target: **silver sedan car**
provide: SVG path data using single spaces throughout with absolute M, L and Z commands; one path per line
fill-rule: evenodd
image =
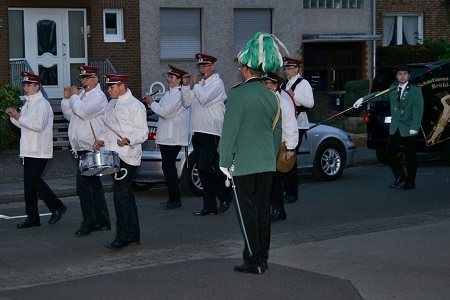
M 320 125 L 307 131 L 302 141 L 301 146 L 297 154 L 298 172 L 312 172 L 315 177 L 322 180 L 330 181 L 338 179 L 342 174 L 346 167 L 350 167 L 353 163 L 355 150 L 355 146 L 348 134 L 342 130 L 337 128 L 325 125 Z M 142 159 L 141 164 L 136 173 L 133 183 L 134 190 L 146 190 L 158 183 L 164 183 L 164 177 L 161 165 L 161 153 L 158 146 L 155 142 L 157 131 L 157 126 L 158 116 L 149 111 L 148 117 L 149 137 L 147 141 L 142 145 Z M 191 146 L 186 149 L 183 148 L 178 155 L 176 164 L 180 181 L 180 185 L 184 192 L 193 195 L 202 195 L 202 187 L 192 154 L 192 148 Z M 310 123 L 310 127 L 315 124 Z

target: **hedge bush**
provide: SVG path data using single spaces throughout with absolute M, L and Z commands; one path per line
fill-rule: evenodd
M 9 116 L 5 112 L 6 108 L 10 107 L 14 107 L 18 110 L 22 106 L 22 102 L 20 99 L 20 91 L 19 89 L 8 84 L 0 85 L 0 151 L 12 149 L 16 149 L 19 147 L 20 129 L 11 123 Z
M 364 79 L 362 80 L 357 80 L 346 82 L 345 86 L 344 103 L 344 108 L 351 107 L 355 101 L 369 93 L 370 83 L 368 79 Z M 348 115 L 355 116 L 363 112 L 365 108 L 364 109 L 364 105 L 359 108 L 355 110 L 350 110 Z

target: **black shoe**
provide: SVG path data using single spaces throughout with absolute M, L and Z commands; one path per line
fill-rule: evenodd
M 410 182 L 406 181 L 402 187 L 399 188 L 405 190 L 414 189 L 415 187 L 415 183 Z
M 90 234 L 92 230 L 88 228 L 84 227 L 81 227 L 80 229 L 75 232 L 75 235 L 79 237 L 85 236 Z
M 41 224 L 39 220 L 36 220 L 34 221 L 28 218 L 27 217 L 24 221 L 24 222 L 17 224 L 17 228 L 21 229 L 26 228 L 32 227 L 35 226 L 41 226 Z
M 284 208 L 277 208 L 279 209 L 274 209 L 270 217 L 270 221 L 273 222 L 275 222 L 281 220 L 285 220 L 287 216 L 286 212 L 285 212 Z
M 293 195 L 288 195 L 284 197 L 284 203 L 290 204 L 291 203 L 295 203 L 298 199 L 299 198 Z
M 404 182 L 406 178 L 403 176 L 399 176 L 401 177 L 396 178 L 396 180 L 388 187 L 392 189 L 395 188 L 396 188 L 400 186 L 400 184 Z
M 225 213 L 230 207 L 232 200 L 228 200 L 228 201 L 221 202 L 221 203 L 218 210 L 220 214 L 221 213 Z
M 114 241 L 112 242 L 104 245 L 104 246 L 110 249 L 117 250 L 121 249 L 127 246 L 128 246 L 128 242 Z
M 109 223 L 105 223 L 107 224 L 96 224 L 92 230 L 90 231 L 98 231 L 107 230 L 111 230 L 111 224 Z
M 67 206 L 63 204 L 62 204 L 60 208 L 54 212 L 52 214 L 48 222 L 50 224 L 54 224 L 60 221 L 62 217 L 67 210 Z
M 268 269 L 268 265 L 267 261 L 263 261 L 262 267 L 265 271 L 266 270 Z
M 180 202 L 174 202 L 166 201 L 168 202 L 161 203 L 161 208 L 165 210 L 169 210 L 174 209 L 181 207 L 182 207 L 182 203 Z
M 265 270 L 263 266 L 252 266 L 248 263 L 246 261 L 244 264 L 235 266 L 234 269 L 235 271 L 243 273 L 261 274 L 265 272 Z
M 216 211 L 204 209 L 201 210 L 193 213 L 194 216 L 199 216 L 212 215 L 216 215 L 219 213 Z

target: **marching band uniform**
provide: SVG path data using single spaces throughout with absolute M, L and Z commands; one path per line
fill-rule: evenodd
M 131 92 L 126 86 L 128 75 L 124 74 L 103 74 L 107 79 L 108 91 L 112 99 L 109 102 L 105 112 L 105 132 L 101 137 L 103 138 L 105 149 L 117 152 L 120 158 L 120 165 L 121 171 L 112 176 L 113 180 L 113 197 L 117 221 L 116 222 L 117 231 L 115 240 L 105 246 L 112 249 L 120 249 L 130 244 L 140 244 L 140 230 L 138 213 L 134 194 L 132 188 L 132 180 L 137 169 L 141 162 L 142 150 L 141 144 L 148 138 L 148 130 L 146 116 L 146 110 L 143 103 L 134 97 Z M 118 137 L 119 134 L 122 138 Z
M 76 87 L 65 87 L 65 97 L 61 102 L 61 107 L 64 117 L 70 121 L 68 131 L 69 140 L 73 151 L 76 152 L 77 164 L 82 156 L 87 153 L 93 151 L 94 134 L 99 133 L 104 130 L 104 114 L 108 101 L 99 84 L 97 74 L 100 68 L 88 66 L 78 66 L 77 68 L 80 72 L 80 79 L 83 84 L 90 84 L 80 93 Z M 99 176 L 85 176 L 81 175 L 81 171 L 77 167 L 76 180 L 77 194 L 80 199 L 80 204 L 83 217 L 81 228 L 75 232 L 75 236 L 84 236 L 90 234 L 91 231 L 105 230 L 111 230 L 111 224 L 108 209 L 104 194 L 102 183 Z
M 279 96 L 282 118 L 282 142 L 285 142 L 286 148 L 290 151 L 294 152 L 297 145 L 299 136 L 298 132 L 297 121 L 295 117 L 295 110 L 293 102 L 291 98 L 287 92 L 279 88 L 284 80 L 273 72 L 269 72 L 262 75 L 261 79 L 267 86 L 266 81 L 272 82 L 275 89 L 275 93 Z M 282 180 L 284 173 L 277 170 L 274 176 L 272 185 L 271 202 L 272 211 L 271 218 L 271 222 L 273 222 L 286 219 L 286 214 L 284 206 Z
M 282 89 L 288 90 L 292 90 L 294 94 L 293 96 L 298 114 L 297 121 L 299 137 L 298 138 L 298 143 L 295 153 L 298 153 L 303 136 L 309 127 L 309 121 L 307 116 L 306 109 L 314 107 L 314 99 L 312 87 L 306 79 L 301 78 L 299 68 L 301 64 L 301 61 L 293 58 L 283 57 L 283 67 L 288 78 L 282 85 Z M 285 200 L 288 204 L 297 201 L 298 197 L 298 190 L 297 161 L 296 161 L 293 168 L 285 175 L 287 186 L 285 186 L 286 194 Z M 293 67 L 298 69 L 298 73 L 291 77 L 289 71 L 285 70 Z
M 218 60 L 214 57 L 209 55 L 199 53 L 195 55 L 197 62 L 199 68 L 211 68 L 211 72 L 205 71 L 202 75 L 204 78 L 190 90 L 189 86 L 184 83 L 181 89 L 183 105 L 187 107 L 192 107 L 191 116 L 191 124 L 192 142 L 194 150 L 194 158 L 199 172 L 199 176 L 203 187 L 203 209 L 193 214 L 199 216 L 214 214 L 228 210 L 231 200 L 231 194 L 224 184 L 224 177 L 219 169 L 217 155 L 218 157 L 217 149 L 221 135 L 225 108 L 226 93 L 223 82 L 217 73 L 213 73 L 213 64 Z M 216 197 L 219 198 L 220 203 L 219 212 L 217 208 Z
M 170 89 L 163 96 L 159 102 L 152 102 L 150 106 L 153 112 L 159 116 L 158 125 L 158 130 L 156 138 L 156 142 L 160 147 L 162 159 L 162 166 L 169 195 L 169 200 L 160 204 L 163 209 L 173 209 L 182 206 L 176 163 L 176 159 L 179 152 L 183 146 L 188 146 L 188 110 L 183 105 L 181 98 L 181 78 L 188 73 L 182 70 L 169 65 L 170 70 L 166 73 L 174 76 L 175 80 L 180 79 L 180 86 L 170 86 Z
M 44 78 L 27 72 L 21 72 L 23 80 L 26 101 L 21 110 L 19 115 L 17 111 L 11 108 L 6 110 L 13 124 L 21 129 L 20 146 L 20 155 L 23 159 L 24 165 L 24 186 L 25 208 L 27 216 L 25 221 L 17 225 L 18 228 L 27 228 L 33 226 L 41 226 L 38 208 L 38 199 L 41 198 L 52 213 L 49 223 L 53 224 L 57 222 L 61 219 L 67 208 L 54 193 L 42 178 L 48 160 L 52 158 L 53 154 L 53 111 L 50 104 L 38 89 Z M 38 85 L 36 93 L 30 95 L 27 91 L 29 84 Z

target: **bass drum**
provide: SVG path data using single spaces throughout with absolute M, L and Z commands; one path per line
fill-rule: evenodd
M 80 157 L 79 165 L 79 169 L 82 175 L 87 176 L 101 176 L 116 173 L 120 171 L 120 159 L 117 153 L 118 152 L 103 150 L 101 151 L 89 152 L 85 154 Z

